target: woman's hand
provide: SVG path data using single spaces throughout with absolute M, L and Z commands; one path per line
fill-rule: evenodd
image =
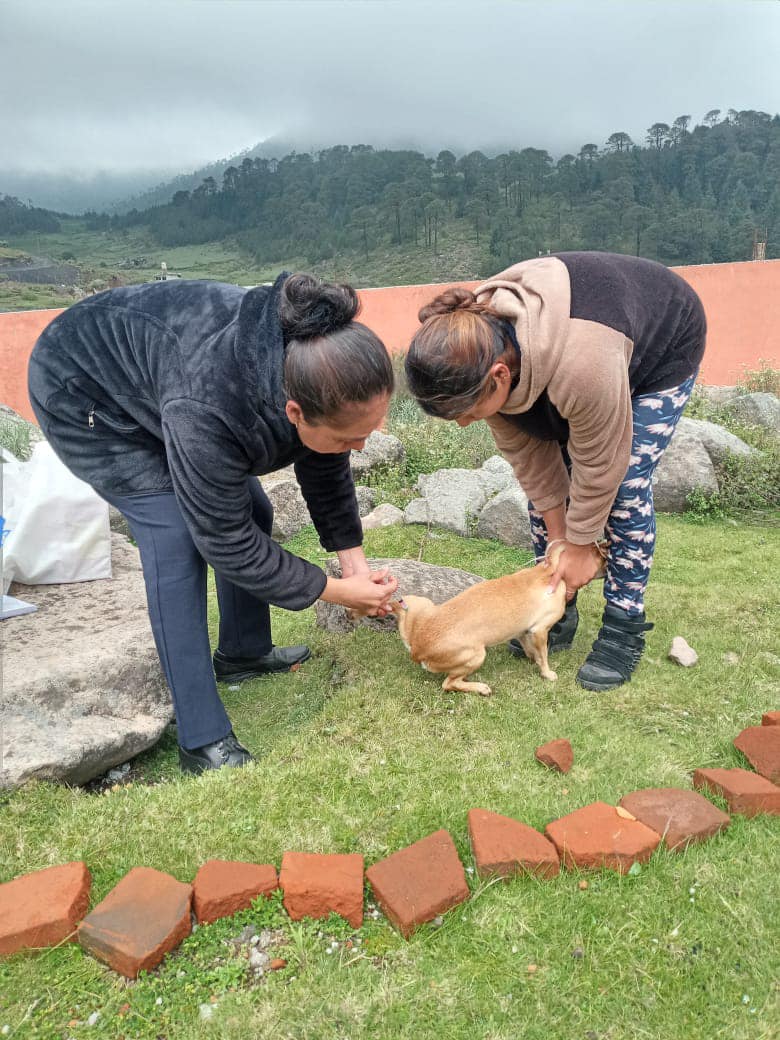
M 336 603 L 366 614 L 383 616 L 389 612 L 389 602 L 399 586 L 397 580 L 390 575 L 388 567 L 383 569 L 366 573 L 356 573 L 349 577 L 338 579 L 329 577 L 324 590 L 320 598 L 326 602 Z
M 564 549 L 560 554 L 556 570 L 550 580 L 549 591 L 554 592 L 560 581 L 564 581 L 566 586 L 566 595 L 567 601 L 572 599 L 577 590 L 586 585 L 602 571 L 602 564 L 598 556 L 594 551 L 592 544 L 580 545 L 565 541 Z
M 357 546 L 349 549 L 339 550 L 337 554 L 341 571 L 342 578 L 349 578 L 356 574 L 371 574 L 369 565 L 362 546 Z

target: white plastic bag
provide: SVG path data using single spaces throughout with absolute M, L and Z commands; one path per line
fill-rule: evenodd
M 59 459 L 47 442 L 38 442 L 29 461 L 20 462 L 3 450 L 2 475 L 2 512 L 6 534 L 2 552 L 3 559 L 2 592 L 6 593 L 12 580 L 30 584 L 53 584 L 75 582 L 111 577 L 111 548 L 108 505 L 89 485 L 73 475 Z

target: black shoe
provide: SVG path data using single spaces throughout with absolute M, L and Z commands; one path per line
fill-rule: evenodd
M 253 761 L 253 756 L 239 742 L 232 730 L 225 737 L 217 741 L 195 749 L 186 749 L 180 746 L 179 751 L 180 766 L 183 772 L 197 775 L 207 770 L 219 769 L 224 767 L 233 768 L 241 767 Z
M 570 648 L 578 626 L 579 618 L 577 607 L 577 597 L 575 593 L 574 598 L 567 604 L 564 615 L 553 625 L 548 634 L 548 655 Z M 508 643 L 509 650 L 515 657 L 522 658 L 527 657 L 519 639 L 511 639 Z
M 643 653 L 645 644 L 645 633 L 655 626 L 645 621 L 645 614 L 634 616 L 608 603 L 604 610 L 602 626 L 589 654 L 577 675 L 577 681 L 582 688 L 598 691 L 607 691 L 630 681 Z
M 218 649 L 214 652 L 213 663 L 217 680 L 224 682 L 239 682 L 264 675 L 294 670 L 311 656 L 310 648 L 304 644 L 290 647 L 275 647 L 266 655 L 252 659 L 232 658 L 225 655 Z

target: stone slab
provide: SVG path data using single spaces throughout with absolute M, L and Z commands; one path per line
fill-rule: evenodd
M 66 864 L 42 869 L 22 876 L 0 885 L 0 955 L 9 955 L 23 949 L 48 947 L 76 938 L 76 927 L 87 911 L 91 884 L 91 875 L 85 863 L 77 861 Z
M 193 909 L 199 923 L 210 923 L 249 907 L 259 895 L 269 895 L 278 888 L 278 878 L 275 866 L 267 864 L 261 865 L 244 862 L 212 859 L 203 864 L 199 869 L 193 881 Z
M 405 938 L 409 938 L 418 926 L 431 920 L 467 899 L 469 895 L 464 869 L 450 834 L 442 829 L 372 865 L 366 872 L 366 876 L 381 907 L 388 918 Z
M 730 825 L 730 817 L 712 804 L 709 800 L 694 791 L 675 788 L 652 788 L 635 791 L 621 798 L 619 804 L 629 811 L 641 822 L 661 835 L 664 843 L 668 849 L 682 849 L 691 844 L 705 841 Z
M 155 744 L 173 717 L 171 701 L 155 648 L 147 611 L 145 589 L 137 549 L 120 535 L 112 534 L 112 578 L 60 585 L 11 585 L 11 594 L 38 606 L 37 612 L 3 621 L 4 732 L 0 756 L 0 787 L 16 787 L 31 779 L 46 779 L 81 785 Z
M 564 738 L 560 738 L 535 748 L 535 758 L 547 767 L 565 774 L 571 770 L 573 763 L 573 750 L 569 741 Z
M 428 564 L 413 560 L 394 558 L 372 558 L 368 561 L 372 571 L 387 567 L 399 581 L 399 594 L 425 596 L 437 604 L 441 603 L 484 579 L 479 576 L 459 569 Z M 391 614 L 384 618 L 350 617 L 342 606 L 318 600 L 315 606 L 316 625 L 329 631 L 343 633 L 351 632 L 359 625 L 383 632 L 395 632 L 397 628 L 395 615 Z M 338 577 L 340 573 L 337 561 L 329 560 L 324 569 L 329 576 Z
M 508 877 L 524 873 L 530 873 L 542 878 L 557 877 L 560 869 L 559 856 L 553 843 L 533 828 L 515 819 L 483 809 L 476 808 L 469 811 L 468 818 L 469 837 L 478 875 L 482 878 L 494 876 Z
M 284 852 L 278 882 L 284 893 L 284 906 L 292 919 L 299 920 L 305 917 L 318 918 L 327 917 L 331 912 L 342 916 L 355 928 L 361 927 L 363 919 L 363 884 L 364 860 L 361 854 L 325 854 L 294 852 Z
M 755 773 L 739 768 L 726 769 L 714 768 L 704 768 L 693 771 L 693 786 L 699 790 L 705 790 L 723 797 L 726 801 L 731 812 L 751 817 L 761 813 L 780 815 L 780 788 L 765 778 Z
M 743 753 L 756 771 L 762 776 L 774 783 L 780 783 L 780 727 L 760 725 L 746 728 L 733 741 L 735 747 Z
M 610 869 L 625 874 L 635 862 L 643 863 L 648 860 L 661 840 L 658 833 L 636 819 L 624 817 L 614 806 L 601 802 L 594 802 L 548 824 L 544 832 L 555 845 L 563 863 L 567 868 L 588 869 Z
M 192 887 L 178 881 L 168 874 L 146 867 L 134 867 L 79 925 L 78 938 L 83 948 L 117 972 L 129 978 L 136 978 L 140 972 L 156 967 L 168 953 L 190 934 Z

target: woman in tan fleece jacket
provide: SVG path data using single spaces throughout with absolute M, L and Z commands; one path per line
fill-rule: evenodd
M 550 652 L 570 647 L 578 622 L 576 592 L 596 575 L 592 556 L 584 549 L 606 533 L 609 545 L 604 617 L 599 635 L 577 676 L 581 686 L 602 691 L 628 681 L 641 656 L 648 624 L 644 612 L 644 594 L 651 567 L 655 533 L 651 477 L 690 395 L 704 349 L 706 326 L 702 303 L 686 282 L 661 264 L 630 256 L 582 252 L 522 261 L 471 291 L 450 289 L 420 311 L 421 325 L 406 356 L 407 383 L 425 412 L 465 425 L 484 419 L 528 497 L 536 555 L 542 557 L 550 540 L 565 540 L 566 548 L 553 581 L 565 580 L 569 600 L 565 616 L 550 633 Z M 510 647 L 520 657 L 523 650 L 514 640 Z

